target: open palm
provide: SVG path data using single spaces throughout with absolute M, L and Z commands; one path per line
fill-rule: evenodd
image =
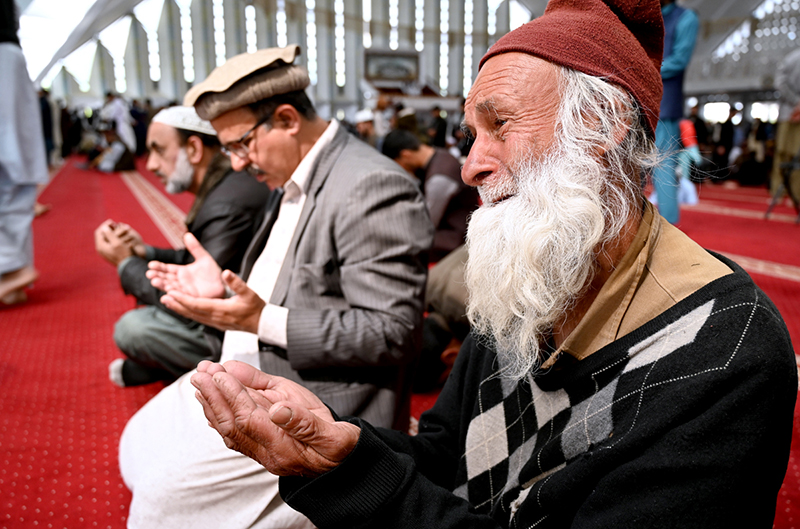
M 164 291 L 171 291 L 175 290 L 194 297 L 209 298 L 222 298 L 225 294 L 225 287 L 221 278 L 221 269 L 214 259 L 202 246 L 190 232 L 183 237 L 186 247 L 196 260 L 188 265 L 180 265 L 163 263 L 156 261 L 150 261 L 147 276 L 154 287 Z

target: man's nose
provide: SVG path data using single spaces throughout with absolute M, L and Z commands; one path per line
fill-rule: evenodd
M 480 186 L 486 178 L 490 176 L 497 168 L 491 158 L 487 156 L 482 148 L 476 142 L 471 149 L 466 161 L 462 167 L 461 177 L 464 182 L 468 185 L 475 187 Z
M 147 160 L 146 165 L 146 169 L 151 172 L 155 173 L 158 169 L 158 165 L 155 160 L 153 154 L 149 154 Z
M 248 157 L 241 157 L 234 153 L 230 153 L 230 158 L 232 169 L 235 171 L 241 171 L 245 169 L 251 163 Z

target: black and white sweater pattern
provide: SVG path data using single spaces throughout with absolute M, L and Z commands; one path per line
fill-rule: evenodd
M 583 360 L 516 382 L 502 376 L 502 366 L 492 350 L 470 339 L 460 353 L 456 367 L 434 408 L 422 417 L 416 438 L 372 428 L 360 421 L 363 432 L 357 448 L 340 467 L 316 480 L 283 480 L 281 485 L 286 501 L 311 517 L 320 527 L 506 527 L 522 528 L 577 527 L 771 527 L 777 494 L 788 462 L 797 379 L 793 350 L 784 324 L 773 304 L 734 263 L 725 261 L 736 273 L 718 279 L 638 329 Z

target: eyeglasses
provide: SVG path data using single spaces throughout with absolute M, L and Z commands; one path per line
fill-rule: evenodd
M 256 129 L 271 120 L 271 115 L 260 120 L 242 136 L 238 139 L 225 145 L 221 148 L 222 153 L 230 157 L 233 154 L 240 158 L 246 158 L 250 152 L 248 147 L 253 138 L 251 136 Z

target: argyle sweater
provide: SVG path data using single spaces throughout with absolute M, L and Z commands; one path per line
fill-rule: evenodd
M 742 269 L 720 257 L 735 273 L 716 280 L 644 325 L 584 359 L 514 382 L 499 375 L 500 360 L 491 349 L 469 337 L 458 357 L 454 370 L 434 407 L 422 416 L 417 437 L 374 428 L 359 419 L 349 419 L 363 428 L 357 446 L 340 466 L 316 479 L 281 478 L 281 494 L 288 504 L 307 515 L 319 527 L 431 528 L 676 527 L 772 527 L 777 496 L 788 462 L 798 378 L 789 334 L 776 308 Z

